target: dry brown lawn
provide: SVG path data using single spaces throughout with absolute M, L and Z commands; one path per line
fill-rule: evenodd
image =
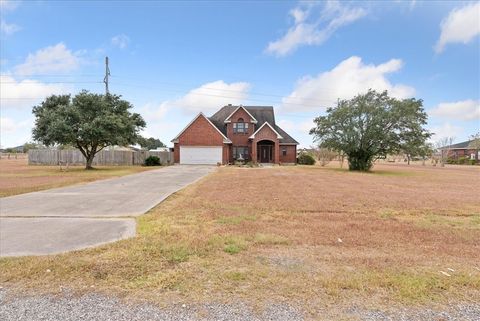
M 480 302 L 480 199 L 478 191 L 480 167 L 456 167 L 440 168 L 416 166 L 377 165 L 372 173 L 354 173 L 334 167 L 279 167 L 256 169 L 225 167 L 172 196 L 138 220 L 138 237 L 98 248 L 45 257 L 14 258 L 0 260 L 0 282 L 10 287 L 37 291 L 57 291 L 64 286 L 81 292 L 94 290 L 129 297 L 142 298 L 162 304 L 181 301 L 195 302 L 244 300 L 259 305 L 265 302 L 285 301 L 302 305 L 315 318 L 326 311 L 328 306 L 384 306 L 441 305 L 453 302 Z
M 83 166 L 71 166 L 66 170 L 60 170 L 60 166 L 44 166 L 28 165 L 27 158 L 12 159 L 2 158 L 0 161 L 0 197 L 10 196 L 25 193 L 76 184 L 89 182 L 97 180 L 126 175 L 151 169 L 151 167 L 133 166 L 99 166 L 94 170 L 86 171 Z

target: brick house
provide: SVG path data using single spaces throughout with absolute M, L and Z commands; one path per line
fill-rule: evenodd
M 272 106 L 238 106 L 226 105 L 210 117 L 206 117 L 203 113 L 199 113 L 172 141 L 174 145 L 174 162 L 182 164 L 226 164 L 233 163 L 237 160 L 279 164 L 296 162 L 296 151 L 298 143 L 275 123 L 274 110 Z
M 446 147 L 440 148 L 441 151 L 444 150 L 448 152 L 447 158 L 457 160 L 463 157 L 466 159 L 471 159 L 471 160 L 475 159 L 477 163 L 480 162 L 480 151 L 472 147 L 474 140 L 470 140 L 448 146 Z

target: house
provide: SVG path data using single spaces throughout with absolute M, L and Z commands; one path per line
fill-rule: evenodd
M 477 163 L 480 162 L 480 150 L 473 147 L 474 140 L 466 141 L 448 146 L 440 148 L 440 150 L 444 150 L 448 152 L 447 157 L 456 160 L 460 158 L 471 159 L 471 160 L 475 159 Z
M 174 162 L 182 164 L 228 164 L 237 161 L 251 161 L 259 163 L 296 163 L 296 150 L 298 142 L 276 124 L 273 106 L 234 106 L 229 104 L 223 107 L 210 117 L 206 117 L 203 113 L 199 113 L 172 141 L 174 145 Z

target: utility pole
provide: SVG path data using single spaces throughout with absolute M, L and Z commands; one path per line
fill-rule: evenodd
M 105 93 L 108 94 L 109 94 L 109 90 L 108 86 L 110 73 L 109 66 L 109 60 L 108 56 L 106 57 L 105 58 L 105 74 L 104 81 L 103 81 L 105 84 Z

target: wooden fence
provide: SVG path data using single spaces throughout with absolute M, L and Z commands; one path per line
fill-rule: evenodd
M 158 156 L 162 165 L 166 165 L 173 164 L 173 152 L 165 151 L 141 151 L 107 150 L 103 150 L 96 154 L 93 163 L 94 166 L 109 165 L 118 165 L 122 166 L 137 165 L 143 165 L 145 160 L 149 156 Z M 65 150 L 43 149 L 33 149 L 28 151 L 28 165 L 85 165 L 85 158 L 79 150 Z

